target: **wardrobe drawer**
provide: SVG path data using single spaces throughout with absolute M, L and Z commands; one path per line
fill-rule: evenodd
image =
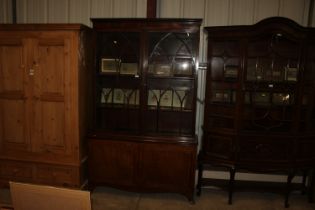
M 0 176 L 4 178 L 8 178 L 11 180 L 25 181 L 33 179 L 32 178 L 32 165 L 24 164 L 26 163 L 7 162 L 0 162 Z
M 72 167 L 54 166 L 44 166 L 41 165 L 36 167 L 36 175 L 35 175 L 37 182 L 45 184 L 48 184 L 60 186 L 74 186 L 76 182 L 76 172 Z

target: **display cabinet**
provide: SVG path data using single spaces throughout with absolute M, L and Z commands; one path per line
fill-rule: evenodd
M 315 144 L 314 91 L 315 77 L 314 40 L 314 29 L 303 27 L 288 19 L 277 17 L 264 20 L 254 25 L 244 26 L 210 27 L 205 28 L 208 35 L 208 66 L 204 123 L 204 133 L 202 147 L 199 157 L 199 170 L 198 191 L 199 195 L 203 185 L 211 184 L 211 180 L 202 177 L 203 167 L 207 165 L 227 167 L 230 171 L 229 194 L 229 200 L 231 204 L 235 172 L 245 169 L 252 172 L 280 172 L 288 175 L 285 204 L 287 207 L 292 178 L 301 171 L 311 171 L 315 165 L 314 149 Z M 310 181 L 310 185 L 314 185 L 314 181 Z M 305 188 L 305 178 L 303 184 Z M 314 180 L 314 174 L 311 180 Z
M 196 147 L 197 143 L 195 131 L 196 91 L 197 86 L 196 71 L 198 64 L 199 40 L 199 28 L 202 20 L 196 19 L 92 19 L 93 27 L 96 32 L 96 55 L 94 108 L 95 106 L 94 125 L 89 136 L 89 179 L 91 186 L 100 185 L 107 185 L 134 191 L 163 192 L 177 192 L 185 195 L 192 201 L 193 193 L 196 162 Z

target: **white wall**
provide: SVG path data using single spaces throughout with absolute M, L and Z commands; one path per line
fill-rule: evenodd
M 161 18 L 203 18 L 203 26 L 234 25 L 253 24 L 267 17 L 276 16 L 280 16 L 287 17 L 306 27 L 308 21 L 310 0 L 158 0 L 158 7 L 157 16 Z M 17 23 L 82 23 L 91 27 L 90 17 L 146 17 L 146 0 L 17 0 Z M 12 22 L 12 7 L 11 0 L 0 0 L 0 23 L 8 23 Z M 199 99 L 204 100 L 205 83 L 206 71 L 198 71 L 198 84 L 199 82 L 198 95 Z M 203 119 L 203 110 L 204 108 L 202 103 L 198 103 L 196 130 L 200 138 L 202 135 L 201 127 Z M 206 38 L 201 29 L 200 62 L 206 62 Z M 312 18 L 312 25 L 315 26 L 315 11 Z
M 146 17 L 146 0 L 16 0 L 17 4 L 17 22 L 20 23 L 82 23 L 91 27 L 90 17 Z M 12 22 L 11 5 L 11 0 L 0 0 L 0 23 L 8 23 Z
M 183 18 L 203 18 L 205 26 L 226 25 L 252 24 L 262 19 L 272 16 L 282 16 L 290 18 L 302 25 L 306 26 L 308 18 L 309 6 L 311 0 L 158 0 L 158 7 L 157 16 L 162 18 L 166 17 Z M 90 21 L 90 17 L 146 17 L 146 0 L 16 0 L 17 4 L 17 19 L 19 23 L 50 23 L 54 22 L 69 23 L 83 23 L 87 25 L 91 25 Z M 10 23 L 12 20 L 12 0 L 0 0 L 0 23 Z

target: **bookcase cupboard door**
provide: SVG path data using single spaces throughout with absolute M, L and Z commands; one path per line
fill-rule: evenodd
M 27 50 L 27 44 L 25 40 L 18 38 L 8 38 L 0 36 L 0 140 L 0 154 L 9 153 L 15 151 L 29 151 L 31 148 L 29 134 L 29 123 L 28 118 L 30 114 L 29 109 L 31 104 L 29 102 L 29 88 L 28 90 L 29 82 L 26 72 L 27 60 L 26 54 Z
M 112 186 L 118 186 L 128 188 L 132 187 L 136 187 L 137 183 L 136 181 L 137 177 L 138 149 L 138 144 L 130 142 L 100 140 L 94 139 L 90 139 L 89 144 L 89 179 L 90 185 L 101 184 L 99 183 L 106 184 Z
M 187 196 L 191 201 L 193 198 L 193 194 L 192 190 L 194 186 L 195 169 L 196 153 L 196 148 L 190 145 L 189 146 L 181 145 L 165 145 L 157 143 L 147 144 L 142 145 L 140 155 L 141 153 L 139 165 L 140 169 L 139 171 L 141 179 L 141 184 L 144 189 L 149 189 L 157 191 L 161 190 L 171 192 L 179 192 Z

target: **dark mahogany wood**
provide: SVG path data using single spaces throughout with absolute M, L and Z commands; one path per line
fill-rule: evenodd
M 121 18 L 117 19 L 92 19 L 93 27 L 96 32 L 96 44 L 95 93 L 94 100 L 95 108 L 94 125 L 89 134 L 89 180 L 90 186 L 104 185 L 137 192 L 168 192 L 184 194 L 189 200 L 194 201 L 194 181 L 196 166 L 197 140 L 195 133 L 196 92 L 197 88 L 196 72 L 199 48 L 199 28 L 202 20 L 196 19 L 138 19 Z
M 206 103 L 204 119 L 204 132 L 202 148 L 199 157 L 198 194 L 202 193 L 200 188 L 208 183 L 202 175 L 204 165 L 227 167 L 230 171 L 229 203 L 232 203 L 232 196 L 235 172 L 243 170 L 254 172 L 280 172 L 288 176 L 285 197 L 285 207 L 289 206 L 288 200 L 291 189 L 291 181 L 295 175 L 314 170 L 315 164 L 315 155 L 314 151 L 315 139 L 315 111 L 314 107 L 315 75 L 315 39 L 314 28 L 303 27 L 288 19 L 277 17 L 263 20 L 254 25 L 246 26 L 231 26 L 209 27 L 204 28 L 208 35 L 208 67 L 206 91 Z
M 147 0 L 147 18 L 156 18 L 157 6 L 157 0 Z

